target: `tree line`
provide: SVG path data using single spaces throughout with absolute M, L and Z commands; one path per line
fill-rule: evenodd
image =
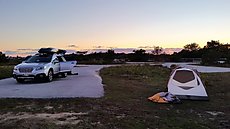
M 68 60 L 76 60 L 80 63 L 89 64 L 104 64 L 119 63 L 123 63 L 128 61 L 133 62 L 139 62 L 156 61 L 160 61 L 161 59 L 165 59 L 167 58 L 162 58 L 164 56 L 171 56 L 161 52 L 163 51 L 162 47 L 157 46 L 150 52 L 152 53 L 147 53 L 146 50 L 142 49 L 135 50 L 134 49 L 132 53 L 114 53 L 116 52 L 112 49 L 107 50 L 107 52 L 96 52 L 88 54 L 80 53 L 75 53 L 67 55 L 65 55 L 65 58 Z M 160 56 L 161 58 L 159 58 Z
M 88 54 L 74 54 L 66 55 L 67 60 L 71 60 L 75 59 L 80 62 L 85 63 L 87 62 L 92 63 L 99 63 L 103 64 L 110 63 L 114 63 L 114 60 L 117 60 L 121 62 L 131 61 L 132 62 L 145 62 L 149 61 L 172 62 L 177 62 L 192 61 L 193 59 L 197 59 L 201 61 L 202 64 L 207 65 L 215 65 L 219 63 L 219 61 L 223 61 L 221 62 L 225 64 L 230 64 L 230 44 L 225 44 L 218 42 L 220 41 L 210 40 L 212 41 L 208 41 L 206 45 L 202 48 L 196 43 L 192 43 L 185 45 L 181 52 L 176 53 L 176 52 L 170 55 L 165 53 L 163 53 L 162 47 L 158 46 L 154 48 L 151 52 L 152 53 L 147 53 L 146 50 L 142 49 L 137 50 L 133 50 L 133 53 L 115 53 L 112 49 L 107 51 L 107 52 L 92 53 Z
M 1 52 L 0 53 L 0 62 L 5 62 L 7 60 L 6 55 Z
M 174 53 L 170 55 L 163 52 L 163 48 L 159 46 L 154 47 L 152 51 L 149 53 L 146 52 L 146 50 L 142 49 L 135 50 L 134 49 L 132 53 L 115 53 L 113 49 L 110 49 L 106 52 L 96 52 L 88 54 L 85 54 L 88 52 L 78 52 L 66 55 L 64 56 L 68 60 L 76 60 L 80 63 L 89 64 L 102 64 L 119 63 L 123 63 L 128 61 L 135 62 L 149 62 L 147 61 L 156 62 L 177 62 L 192 61 L 192 59 L 200 59 L 202 64 L 207 65 L 211 65 L 221 63 L 226 64 L 230 64 L 230 44 L 225 44 L 218 42 L 220 41 L 210 40 L 212 41 L 208 41 L 206 45 L 202 48 L 196 43 L 191 43 L 184 46 L 183 50 L 177 53 L 175 51 Z M 18 63 L 18 62 L 23 60 L 24 59 L 19 57 L 15 58 L 11 58 L 0 52 L 0 63 L 3 62 L 13 62 Z
M 174 61 L 179 61 L 184 58 L 200 58 L 202 62 L 201 63 L 205 65 L 210 65 L 222 63 L 225 64 L 230 64 L 230 44 L 227 43 L 227 44 L 220 43 L 219 41 L 212 40 L 208 42 L 207 43 L 202 49 L 197 43 L 193 43 L 185 45 L 183 50 L 178 53 L 174 53 L 172 56 Z

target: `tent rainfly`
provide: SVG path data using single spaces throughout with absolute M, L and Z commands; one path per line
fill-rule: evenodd
M 173 71 L 170 77 L 168 84 L 168 92 L 169 92 L 175 95 L 180 99 L 184 99 L 201 100 L 208 100 L 208 96 L 206 92 L 205 88 L 197 72 L 191 69 L 185 68 L 178 68 Z

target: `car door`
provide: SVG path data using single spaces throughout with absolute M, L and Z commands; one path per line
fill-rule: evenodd
M 54 74 L 55 74 L 59 73 L 60 69 L 60 63 L 58 59 L 59 58 L 55 58 L 52 63 L 53 63 Z
M 59 56 L 58 57 L 60 64 L 60 71 L 63 72 L 70 70 L 68 69 L 68 67 L 69 69 L 68 64 L 64 58 L 65 57 Z

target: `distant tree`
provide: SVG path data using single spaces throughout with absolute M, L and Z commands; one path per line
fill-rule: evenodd
M 89 51 L 77 51 L 76 54 L 79 55 L 84 55 Z
M 6 58 L 5 53 L 4 55 L 1 51 L 0 53 L 0 62 L 2 62 L 6 61 Z
M 229 50 L 226 55 L 227 61 L 226 63 L 230 64 L 230 50 Z
M 208 49 L 202 56 L 202 64 L 209 65 L 214 64 L 218 63 L 217 62 L 221 57 L 221 52 L 217 51 L 214 49 Z
M 208 44 L 204 47 L 208 49 L 217 48 L 221 45 L 219 41 L 211 40 L 211 41 L 206 43 Z
M 151 51 L 154 55 L 158 55 L 162 53 L 163 49 L 163 48 L 159 46 L 155 46 L 154 48 L 155 49 Z
M 130 54 L 129 57 L 131 61 L 139 61 L 137 62 L 143 61 L 147 61 L 148 59 L 148 53 L 147 55 L 146 50 L 142 49 L 138 49 L 140 50 L 133 50 L 134 53 Z
M 204 53 L 202 57 L 202 63 L 205 64 L 211 65 L 214 64 L 218 63 L 219 60 L 224 59 L 227 61 L 224 63 L 230 63 L 230 49 L 228 48 L 228 44 L 224 44 L 217 41 L 212 40 L 206 43 L 208 44 L 204 47 L 203 52 Z
M 116 55 L 113 49 L 111 49 L 107 50 L 107 52 L 105 54 L 103 59 L 108 62 L 111 63 L 114 59 Z
M 145 54 L 146 50 L 142 49 L 138 49 L 140 50 L 134 50 L 132 51 L 136 54 Z
M 112 49 L 110 49 L 106 52 L 109 54 L 115 54 L 114 50 Z
M 181 59 L 181 54 L 176 52 L 175 52 L 171 55 L 170 60 L 172 62 L 179 62 Z
M 191 51 L 196 51 L 200 49 L 200 48 L 199 44 L 195 43 L 190 43 L 192 44 L 188 44 L 184 46 L 184 50 Z

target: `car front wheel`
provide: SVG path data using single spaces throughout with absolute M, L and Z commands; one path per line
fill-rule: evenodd
M 47 78 L 48 83 L 49 82 L 53 81 L 53 71 L 51 70 L 49 70 Z

